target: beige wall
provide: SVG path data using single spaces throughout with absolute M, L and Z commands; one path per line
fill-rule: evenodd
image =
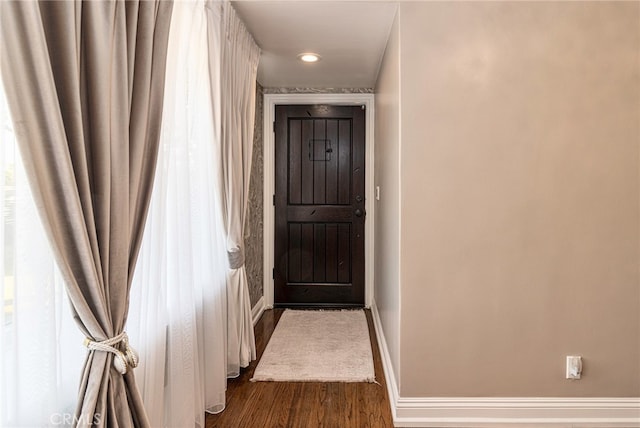
M 375 185 L 380 188 L 380 200 L 375 203 L 376 220 L 375 225 L 375 279 L 374 294 L 396 379 L 399 379 L 399 361 L 400 277 L 399 265 L 400 261 L 400 160 L 399 156 L 400 146 L 400 68 L 399 23 L 396 15 L 390 34 L 384 58 L 380 69 L 376 87 L 375 108 L 375 158 L 374 177 Z
M 400 96 L 395 96 L 393 70 L 382 71 L 378 94 L 379 117 L 393 122 L 377 125 L 376 156 L 390 156 L 377 162 L 376 176 L 383 185 L 383 199 L 377 208 L 377 246 L 399 244 L 401 291 L 393 290 L 397 259 L 388 250 L 377 251 L 377 269 L 376 301 L 392 305 L 400 295 L 400 396 L 640 396 L 639 159 L 640 121 L 640 4 L 592 2 L 401 2 L 400 7 Z M 584 356 L 583 380 L 564 380 L 564 356 L 576 354 Z M 397 210 L 384 204 L 393 203 L 385 183 L 400 187 L 400 202 Z M 386 62 L 397 63 L 393 38 Z M 390 237 L 398 228 L 400 214 L 400 241 Z M 400 127 L 395 131 L 396 111 L 400 113 Z M 390 146 L 398 140 L 399 157 Z

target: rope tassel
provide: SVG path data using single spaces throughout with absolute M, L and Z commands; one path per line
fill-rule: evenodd
M 127 334 L 123 331 L 122 333 L 112 338 L 101 341 L 94 341 L 88 338 L 85 339 L 84 344 L 90 351 L 96 351 L 109 352 L 114 354 L 113 364 L 117 371 L 122 375 L 126 374 L 128 367 L 135 368 L 138 366 L 139 361 L 139 357 L 136 351 L 130 346 Z M 124 352 L 114 346 L 121 342 L 124 344 Z

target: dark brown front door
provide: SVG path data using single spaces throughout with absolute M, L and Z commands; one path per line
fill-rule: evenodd
M 278 306 L 364 306 L 364 286 L 365 158 L 365 110 L 360 106 L 297 105 L 293 106 L 276 106 L 275 123 L 276 159 L 274 304 Z

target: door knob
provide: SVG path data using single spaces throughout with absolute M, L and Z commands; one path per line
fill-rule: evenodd
M 354 213 L 356 217 L 362 217 L 363 213 L 364 212 L 360 209 L 356 209 Z

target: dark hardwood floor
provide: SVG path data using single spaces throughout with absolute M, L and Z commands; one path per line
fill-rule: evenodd
M 206 415 L 206 428 L 221 427 L 334 427 L 338 428 L 355 427 L 365 427 L 380 428 L 393 426 L 388 395 L 380 356 L 370 311 L 366 310 L 373 353 L 376 380 L 381 384 L 368 383 L 272 382 L 254 382 L 249 381 L 284 309 L 266 310 L 255 328 L 256 343 L 258 359 L 242 370 L 240 377 L 228 380 L 226 409 L 218 415 Z

